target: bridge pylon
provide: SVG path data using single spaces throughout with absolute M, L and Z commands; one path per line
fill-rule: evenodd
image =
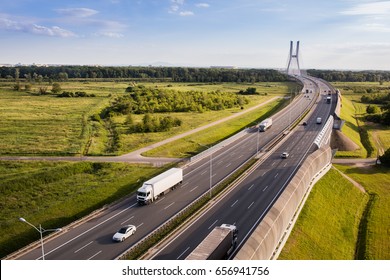
M 293 41 L 290 41 L 290 49 L 288 61 L 287 70 L 287 74 L 292 75 L 296 75 L 301 76 L 301 71 L 299 61 L 299 42 L 298 40 L 296 45 L 295 52 L 294 54 L 293 44 Z M 296 67 L 298 69 L 293 69 Z

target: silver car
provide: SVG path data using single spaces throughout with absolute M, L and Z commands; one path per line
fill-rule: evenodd
M 114 240 L 112 241 L 122 242 L 127 238 L 134 234 L 136 231 L 136 226 L 132 225 L 127 225 L 117 230 L 119 231 L 115 233 L 112 239 Z

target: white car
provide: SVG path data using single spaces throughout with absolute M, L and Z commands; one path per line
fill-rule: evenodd
M 284 152 L 281 154 L 281 158 L 287 158 L 289 155 L 289 153 L 285 152 Z
M 127 238 L 134 234 L 136 231 L 136 226 L 132 225 L 127 225 L 125 226 L 118 230 L 119 231 L 115 233 L 112 239 L 114 240 L 112 241 L 122 242 Z

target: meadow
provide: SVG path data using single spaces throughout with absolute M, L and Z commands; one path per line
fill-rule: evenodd
M 181 133 L 227 116 L 241 110 L 241 108 L 235 108 L 218 111 L 207 111 L 203 113 L 192 112 L 186 113 L 170 113 L 169 115 L 182 119 L 182 125 L 169 131 L 153 133 L 127 133 L 125 123 L 126 117 L 122 115 L 114 116 L 110 122 L 105 121 L 94 121 L 91 117 L 97 115 L 117 97 L 125 95 L 125 90 L 130 84 L 123 82 L 61 82 L 62 91 L 82 91 L 97 97 L 79 98 L 59 98 L 51 94 L 45 95 L 37 95 L 36 93 L 41 85 L 33 85 L 29 92 L 12 90 L 13 83 L 0 82 L 0 146 L 0 155 L 67 155 L 71 156 L 80 155 L 120 155 L 161 140 L 173 135 Z M 249 108 L 277 95 L 284 96 L 297 89 L 297 85 L 293 83 L 270 83 L 242 84 L 230 83 L 225 84 L 155 83 L 142 83 L 147 87 L 171 89 L 183 91 L 208 91 L 237 92 L 251 86 L 257 89 L 258 95 L 247 96 L 249 103 L 244 108 Z M 112 149 L 112 137 L 116 137 L 118 142 L 116 148 Z M 144 117 L 140 115 L 134 115 L 135 121 L 139 121 Z M 254 115 L 254 120 L 259 118 Z

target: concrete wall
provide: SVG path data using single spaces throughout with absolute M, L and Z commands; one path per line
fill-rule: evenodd
M 328 145 L 319 149 L 308 157 L 276 202 L 242 247 L 235 257 L 236 260 L 266 260 L 272 258 L 274 252 L 300 205 L 306 193 L 316 181 L 326 173 L 329 168 L 332 157 L 331 149 Z

